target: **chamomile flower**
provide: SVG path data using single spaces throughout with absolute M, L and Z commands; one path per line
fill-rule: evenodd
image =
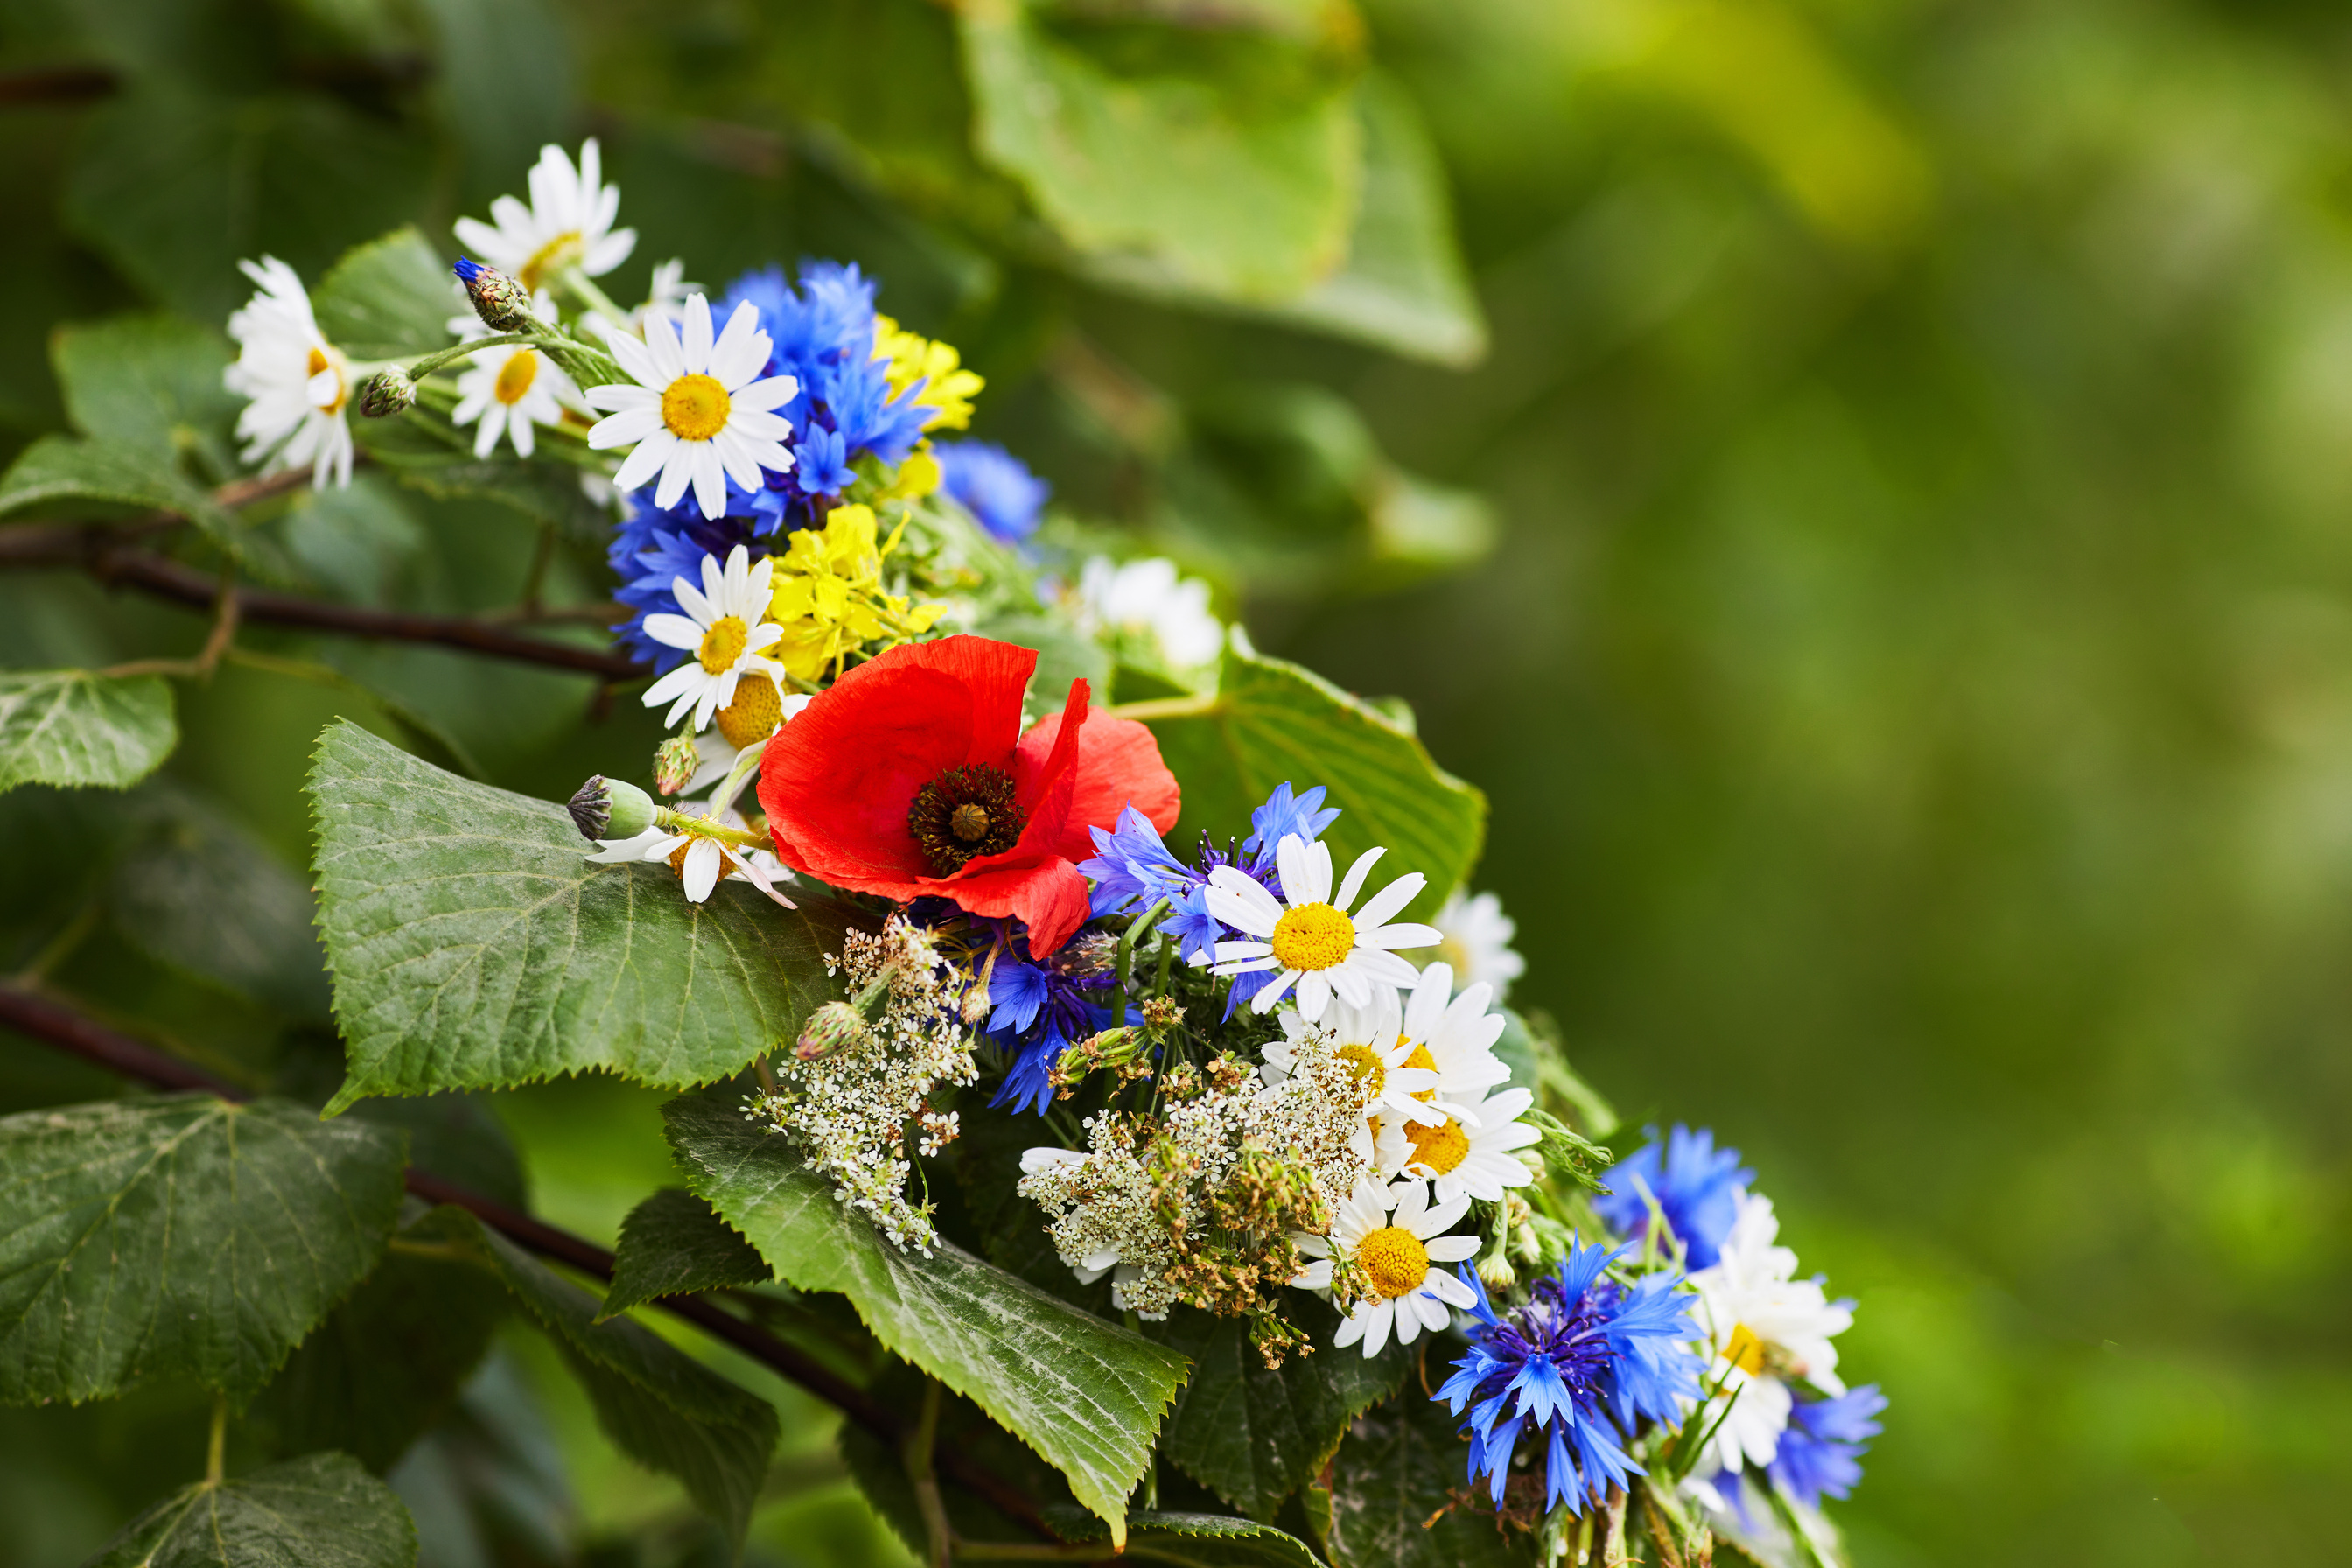
M 1156 556 L 1119 564 L 1097 555 L 1084 563 L 1075 595 L 1075 609 L 1081 625 L 1090 632 L 1123 634 L 1154 648 L 1170 671 L 1191 671 L 1213 664 L 1224 646 L 1224 627 L 1211 610 L 1209 587 L 1199 580 L 1181 577 L 1175 562 Z
M 664 723 L 674 726 L 691 710 L 697 731 L 709 723 L 715 711 L 733 704 L 741 679 L 751 674 L 772 681 L 782 675 L 782 668 L 761 653 L 782 635 L 782 627 L 763 619 L 770 597 L 771 559 L 751 565 L 745 545 L 732 548 L 723 569 L 713 556 L 704 555 L 699 591 L 682 576 L 673 579 L 673 590 L 685 615 L 657 614 L 646 617 L 646 634 L 667 646 L 688 649 L 695 656 L 656 681 L 642 698 L 646 707 L 673 703 Z
M 1375 1157 L 1380 1170 L 1402 1172 L 1407 1178 L 1430 1178 L 1440 1201 L 1465 1195 L 1489 1202 L 1502 1201 L 1506 1189 L 1531 1184 L 1536 1176 L 1515 1152 L 1540 1142 L 1539 1131 L 1517 1120 L 1533 1105 L 1533 1092 L 1522 1088 L 1460 1101 L 1442 1100 L 1434 1109 L 1443 1113 L 1435 1121 L 1383 1121 Z
M 745 879 L 782 908 L 795 908 L 794 902 L 778 890 L 775 883 L 790 878 L 771 852 L 750 850 L 695 833 L 679 834 L 656 826 L 626 840 L 597 840 L 598 849 L 583 858 L 598 864 L 667 863 L 680 878 L 689 902 L 705 903 L 720 881 L 733 876 Z M 720 819 L 721 826 L 741 826 L 740 819 L 727 812 Z
M 761 470 L 788 471 L 795 459 L 782 443 L 793 427 L 775 409 L 793 398 L 799 384 L 792 375 L 761 376 L 772 351 L 753 305 L 740 304 L 715 340 L 708 300 L 698 292 L 685 300 L 682 331 L 662 315 L 648 315 L 643 342 L 622 331 L 608 331 L 606 341 L 620 366 L 634 381 L 589 388 L 586 401 L 609 416 L 591 428 L 587 444 L 596 449 L 634 447 L 614 480 L 625 492 L 660 476 L 654 504 L 663 510 L 674 505 L 690 484 L 705 518 L 716 519 L 724 513 L 729 477 L 750 491 L 765 488 Z
M 492 226 L 469 218 L 459 218 L 453 228 L 463 247 L 534 291 L 572 268 L 591 279 L 609 272 L 630 256 L 637 237 L 633 229 L 614 229 L 620 196 L 617 186 L 603 184 L 599 144 L 593 137 L 583 143 L 577 169 L 559 146 L 546 144 L 528 177 L 530 205 L 505 195 L 491 204 Z
M 1497 1005 L 1506 998 L 1510 984 L 1525 972 L 1526 960 L 1510 946 L 1517 931 L 1516 922 L 1503 911 L 1497 896 L 1490 892 L 1469 895 L 1457 889 L 1431 922 L 1440 933 L 1439 956 L 1451 965 L 1463 984 L 1488 984 Z
M 1252 997 L 1253 1009 L 1266 1014 L 1296 984 L 1298 1012 L 1310 1022 L 1321 1019 L 1335 994 L 1358 1006 L 1370 1005 L 1378 987 L 1412 985 L 1417 973 L 1391 950 L 1430 945 L 1437 939 L 1430 926 L 1410 922 L 1388 923 L 1426 884 L 1417 871 L 1395 879 L 1351 915 L 1349 910 L 1383 848 L 1369 849 L 1353 863 L 1334 897 L 1329 846 L 1286 834 L 1276 847 L 1283 894 L 1280 899 L 1245 873 L 1229 865 L 1213 868 L 1206 896 L 1211 914 L 1246 937 L 1217 943 L 1215 973 L 1227 975 L 1277 970 L 1277 976 Z
M 1441 1333 L 1452 1325 L 1451 1307 L 1472 1308 L 1477 1297 L 1461 1279 L 1432 1264 L 1459 1262 L 1474 1257 L 1480 1247 L 1476 1237 L 1444 1234 L 1467 1212 L 1467 1195 L 1430 1206 L 1425 1184 L 1412 1181 L 1387 1188 L 1368 1176 L 1339 1208 L 1329 1238 L 1302 1235 L 1293 1238 L 1299 1249 L 1318 1258 L 1290 1282 L 1302 1289 L 1328 1289 L 1332 1279 L 1334 1254 L 1351 1259 L 1361 1268 L 1370 1289 L 1333 1336 L 1336 1349 L 1361 1342 L 1366 1359 L 1378 1355 L 1392 1333 L 1400 1343 L 1410 1343 L 1423 1330 Z
M 310 466 L 314 485 L 323 489 L 331 476 L 338 485 L 349 485 L 354 447 L 345 412 L 354 389 L 349 360 L 320 332 L 304 284 L 289 266 L 266 255 L 259 262 L 239 261 L 240 269 L 259 287 L 249 302 L 229 317 L 228 331 L 239 346 L 239 358 L 223 373 L 226 389 L 249 400 L 237 420 L 236 433 L 247 444 L 240 456 L 247 463 L 264 462 L 265 473 Z
M 1769 1198 L 1742 1193 L 1738 1215 L 1715 1263 L 1689 1276 L 1699 1297 L 1696 1315 L 1715 1357 L 1710 1378 L 1721 1378 L 1731 1405 L 1709 1444 L 1706 1468 L 1738 1470 L 1744 1463 L 1765 1468 L 1774 1461 L 1795 1400 L 1791 1384 L 1802 1381 L 1832 1397 L 1844 1394 L 1832 1338 L 1852 1325 L 1852 1303 L 1828 1300 L 1820 1280 L 1795 1279 L 1796 1254 L 1777 1243 L 1777 1219 Z
M 489 458 L 502 436 L 509 437 L 517 456 L 527 458 L 534 454 L 536 426 L 560 425 L 564 412 L 560 397 L 570 386 L 561 371 L 541 353 L 527 345 L 507 345 L 481 350 L 455 384 L 461 398 L 450 416 L 455 426 L 476 425 L 475 457 Z

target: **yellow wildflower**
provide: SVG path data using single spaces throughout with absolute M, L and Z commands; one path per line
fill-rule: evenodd
M 878 543 L 877 520 L 870 507 L 852 503 L 832 509 L 824 529 L 795 531 L 785 553 L 776 559 L 768 618 L 783 626 L 783 636 L 763 651 L 800 680 L 814 679 L 830 666 L 836 671 L 852 652 L 876 640 L 902 641 L 928 630 L 946 609 L 939 604 L 910 607 L 908 598 L 881 592 L 882 563 L 897 545 L 904 526 Z
M 985 381 L 977 374 L 961 368 L 958 351 L 945 342 L 929 340 L 902 330 L 891 317 L 877 315 L 874 359 L 889 362 L 884 374 L 895 398 L 919 381 L 926 384 L 918 396 L 920 404 L 936 411 L 925 421 L 924 430 L 968 428 L 972 409 L 971 400 L 982 388 Z
M 875 494 L 877 502 L 920 500 L 937 491 L 943 477 L 938 461 L 926 442 L 918 446 L 899 466 L 889 484 Z

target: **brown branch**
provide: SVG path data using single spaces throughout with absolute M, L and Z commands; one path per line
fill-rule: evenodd
M 0 1025 L 156 1089 L 204 1091 L 235 1102 L 253 1098 L 250 1091 L 136 1038 L 115 1031 L 55 998 L 18 985 L 0 985 Z M 907 1418 L 803 1351 L 701 1296 L 667 1296 L 651 1304 L 698 1327 L 824 1402 L 887 1444 L 900 1446 L 913 1429 Z M 615 1258 L 604 1247 L 412 1165 L 405 1177 L 408 1191 L 428 1203 L 461 1207 L 518 1245 L 595 1279 L 611 1280 Z M 940 1470 L 1045 1541 L 1057 1540 L 1032 1501 L 1010 1482 L 951 1447 L 935 1456 Z

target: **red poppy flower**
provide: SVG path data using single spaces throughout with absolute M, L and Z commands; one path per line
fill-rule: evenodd
M 1065 708 L 1021 733 L 1021 701 L 1038 656 L 1014 645 L 966 636 L 896 647 L 845 674 L 767 742 L 758 794 L 782 860 L 835 886 L 905 900 L 926 895 L 946 897 L 971 914 L 1023 919 L 1034 954 L 1055 951 L 1088 916 L 1088 889 L 1074 862 L 1094 853 L 1088 827 L 1113 826 L 1122 806 L 1131 804 L 1164 833 L 1177 819 L 1181 792 L 1145 725 L 1088 711 L 1088 682 L 1073 680 Z

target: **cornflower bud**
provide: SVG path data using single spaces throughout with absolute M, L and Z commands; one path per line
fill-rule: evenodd
M 495 332 L 511 332 L 534 324 L 529 292 L 519 281 L 496 269 L 462 258 L 452 268 L 465 286 L 479 318 Z
M 795 1043 L 794 1055 L 802 1061 L 814 1060 L 856 1043 L 867 1031 L 866 1022 L 853 1005 L 836 1000 L 824 1004 L 809 1016 Z
M 377 373 L 362 386 L 358 399 L 358 410 L 363 417 L 383 418 L 404 412 L 414 405 L 416 395 L 415 383 L 401 366 L 390 366 Z
M 674 795 L 687 788 L 699 766 L 700 760 L 698 749 L 691 736 L 678 735 L 667 738 L 657 749 L 655 760 L 655 773 L 657 789 L 663 795 Z
M 656 808 L 651 797 L 634 785 L 596 775 L 586 781 L 567 805 L 577 828 L 590 841 L 633 838 L 653 826 Z

